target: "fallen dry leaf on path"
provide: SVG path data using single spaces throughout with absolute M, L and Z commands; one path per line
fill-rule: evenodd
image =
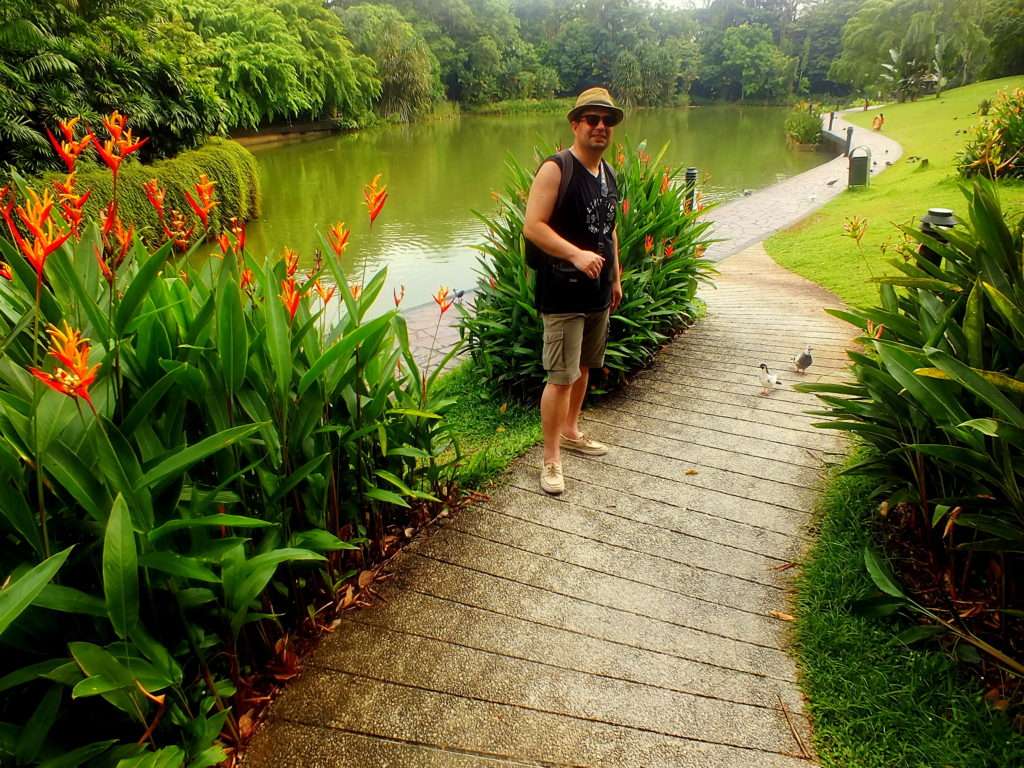
M 779 611 L 773 610 L 769 612 L 769 615 L 780 620 L 790 622 L 794 621 L 795 619 L 792 615 Z
M 692 468 L 685 470 L 685 474 L 689 476 L 691 475 L 695 475 L 699 474 L 698 470 Z
M 372 583 L 376 575 L 376 572 L 372 570 L 364 570 L 359 573 L 358 580 L 358 584 L 361 589 L 365 588 Z

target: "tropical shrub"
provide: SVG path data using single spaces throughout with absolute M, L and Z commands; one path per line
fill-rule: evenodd
M 802 144 L 818 144 L 821 140 L 821 120 L 817 112 L 812 105 L 800 105 L 787 116 L 784 126 L 787 135 L 792 141 Z
M 252 680 L 267 662 L 281 680 L 296 671 L 289 633 L 330 619 L 340 585 L 380 549 L 385 525 L 446 492 L 444 404 L 433 393 L 434 377 L 414 362 L 402 317 L 390 310 L 368 321 L 367 312 L 386 283 L 383 270 L 362 286 L 350 286 L 339 259 L 349 236 L 341 223 L 324 238 L 324 259 L 308 273 L 298 272 L 296 253 L 261 264 L 244 248 L 244 228 L 222 233 L 223 259 L 201 262 L 192 249 L 177 259 L 171 239 L 151 252 L 118 220 L 118 197 L 101 222 L 79 214 L 78 194 L 52 202 L 51 191 L 29 189 L 19 180 L 19 190 L 0 190 L 0 206 L 10 240 L 0 238 L 0 572 L 0 763 L 111 767 L 216 765 L 251 728 Z M 203 227 L 216 202 L 213 186 L 199 182 L 190 194 Z M 111 120 L 111 168 L 132 149 L 123 126 Z M 372 223 L 383 207 L 388 193 L 375 182 L 365 190 Z M 118 177 L 118 193 L 126 191 L 128 177 Z
M 653 160 L 645 151 L 620 150 L 613 159 L 621 202 L 617 223 L 624 300 L 611 318 L 603 381 L 594 381 L 594 392 L 606 391 L 651 360 L 658 349 L 695 317 L 697 285 L 714 271 L 702 258 L 709 222 L 697 220 L 698 211 L 686 202 L 686 187 L 672 181 L 682 170 L 659 166 L 665 148 Z M 503 194 L 497 195 L 498 209 L 492 216 L 479 215 L 488 229 L 487 241 L 480 246 L 479 277 L 472 309 L 463 311 L 459 329 L 475 364 L 495 387 L 523 400 L 538 397 L 544 373 L 540 358 L 543 335 L 542 321 L 534 305 L 534 273 L 526 266 L 522 228 L 533 171 L 512 158 L 506 162 L 510 175 Z M 544 155 L 537 152 L 538 165 Z
M 185 192 L 192 192 L 195 181 L 204 174 L 216 185 L 218 203 L 211 213 L 210 231 L 227 229 L 232 218 L 242 223 L 259 216 L 261 205 L 259 165 L 251 152 L 236 142 L 213 136 L 199 149 L 184 152 L 174 157 L 149 164 L 128 161 L 119 169 L 118 214 L 125 226 L 133 227 L 145 243 L 153 245 L 161 242 L 164 235 L 159 218 L 145 193 L 144 184 L 154 178 L 166 195 L 164 205 L 167 211 L 189 212 Z M 79 188 L 93 191 L 83 209 L 87 218 L 98 218 L 113 197 L 113 179 L 105 167 L 80 162 L 77 168 L 76 181 Z M 27 180 L 28 185 L 41 188 L 63 180 L 63 176 L 54 172 Z
M 1024 87 L 1009 91 L 1000 91 L 990 105 L 985 119 L 975 125 L 964 149 L 957 159 L 959 171 L 964 176 L 981 175 L 991 178 L 1024 178 Z
M 1024 594 L 1019 590 L 1024 542 L 1024 308 L 1024 218 L 1004 219 L 994 183 L 980 178 L 966 192 L 969 215 L 960 227 L 942 232 L 948 243 L 904 226 L 904 234 L 921 247 L 892 262 L 901 275 L 876 279 L 881 285 L 879 307 L 829 312 L 864 329 L 865 352 L 849 352 L 853 383 L 805 385 L 802 389 L 817 393 L 833 421 L 818 425 L 855 434 L 877 450 L 852 470 L 874 479 L 890 522 L 890 534 L 912 542 L 911 553 L 900 559 L 918 563 L 927 575 L 914 580 L 928 594 L 913 605 L 928 602 L 929 617 L 957 626 L 961 638 L 987 652 L 977 641 L 977 635 L 994 635 L 1007 653 L 1022 653 Z M 868 556 L 876 580 L 893 599 L 903 593 L 890 585 Z M 979 610 L 966 613 L 949 612 L 952 605 L 978 605 Z

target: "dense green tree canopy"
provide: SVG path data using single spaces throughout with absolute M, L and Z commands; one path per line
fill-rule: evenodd
M 428 112 L 443 95 L 438 60 L 424 39 L 394 6 L 367 4 L 337 10 L 345 27 L 345 31 L 359 53 L 367 55 L 374 61 L 381 84 L 381 91 L 376 110 L 384 116 L 408 121 Z

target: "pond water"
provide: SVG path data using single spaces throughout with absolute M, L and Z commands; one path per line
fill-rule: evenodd
M 254 149 L 262 170 L 263 216 L 249 225 L 248 240 L 255 255 L 279 253 L 285 245 L 298 250 L 306 265 L 320 244 L 316 229 L 325 232 L 336 220 L 346 221 L 352 231 L 345 267 L 356 282 L 365 268 L 367 278 L 385 265 L 389 268 L 388 287 L 381 296 L 391 296 L 391 287 L 406 286 L 405 308 L 428 302 L 436 287 L 472 288 L 478 253 L 473 246 L 483 241 L 484 227 L 471 211 L 493 212 L 492 191 L 502 189 L 506 180 L 505 161 L 509 154 L 532 166 L 533 147 L 571 143 L 571 131 L 561 115 L 513 115 L 509 116 L 464 116 L 451 120 L 381 128 Z M 784 139 L 785 108 L 715 106 L 683 109 L 635 110 L 616 131 L 614 140 L 647 141 L 647 151 L 654 156 L 665 142 L 670 142 L 663 163 L 699 167 L 705 199 L 727 200 L 797 174 L 825 160 L 822 156 L 788 149 Z M 362 186 L 379 172 L 391 195 L 371 233 L 362 196 Z

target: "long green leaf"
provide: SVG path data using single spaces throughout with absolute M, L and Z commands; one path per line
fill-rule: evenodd
M 289 327 L 286 318 L 286 310 L 273 294 L 275 280 L 273 266 L 268 260 L 265 271 L 268 295 L 263 307 L 263 311 L 267 337 L 266 347 L 273 372 L 278 399 L 283 407 L 287 398 L 292 376 L 293 364 L 289 335 Z
M 231 514 L 219 514 L 201 517 L 172 519 L 148 533 L 149 540 L 154 543 L 173 532 L 186 529 L 220 527 L 247 528 L 258 528 L 273 527 L 275 523 L 257 518 Z
M 138 559 L 134 532 L 130 514 L 123 496 L 119 494 L 112 507 L 104 538 L 102 566 L 104 592 L 107 611 L 115 632 L 120 638 L 125 638 L 138 622 L 139 608 Z
M 63 693 L 63 686 L 57 685 L 51 685 L 22 730 L 16 746 L 15 753 L 16 760 L 20 765 L 34 762 L 42 748 L 47 736 L 56 722 Z
M 963 329 L 967 342 L 968 359 L 972 368 L 983 368 L 983 335 L 985 326 L 984 313 L 984 304 L 982 300 L 983 289 L 979 280 L 974 285 L 969 295 L 963 323 Z
M 73 547 L 68 548 L 48 558 L 31 569 L 17 580 L 0 591 L 0 636 L 23 611 L 31 605 L 65 562 Z
M 158 276 L 167 259 L 171 252 L 172 242 L 168 241 L 153 253 L 140 267 L 118 305 L 115 320 L 115 328 L 120 334 L 133 319 L 137 309 L 150 290 L 153 282 Z
M 313 364 L 300 380 L 298 391 L 301 396 L 326 370 L 330 366 L 340 360 L 348 359 L 353 353 L 357 345 L 383 328 L 390 323 L 393 312 L 389 312 L 349 332 L 339 341 L 330 346 Z
M 221 285 L 217 311 L 218 352 L 220 356 L 225 384 L 229 393 L 234 393 L 239 389 L 245 376 L 248 356 L 248 346 L 247 329 L 238 286 L 232 279 L 226 279 Z
M 877 553 L 869 547 L 864 548 L 864 559 L 867 570 L 876 587 L 885 593 L 893 597 L 906 599 L 906 596 L 897 584 L 888 567 L 881 559 Z
M 226 429 L 208 437 L 193 445 L 174 453 L 144 474 L 135 485 L 137 490 L 160 484 L 168 479 L 185 471 L 194 464 L 223 449 L 250 436 L 259 429 L 260 424 L 250 424 Z

